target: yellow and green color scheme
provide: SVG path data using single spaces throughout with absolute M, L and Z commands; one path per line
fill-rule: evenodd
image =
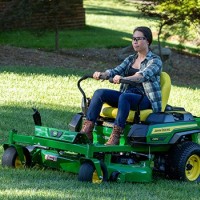
M 200 128 L 199 126 L 200 118 L 194 118 L 191 114 L 186 112 L 168 113 L 153 114 L 148 118 L 145 123 L 131 125 L 127 124 L 125 129 L 121 137 L 119 146 L 106 146 L 104 145 L 112 131 L 112 123 L 108 122 L 96 125 L 93 131 L 94 143 L 90 144 L 86 136 L 77 131 L 67 130 L 62 130 L 41 126 L 35 126 L 35 131 L 34 135 L 30 136 L 19 134 L 15 131 L 10 132 L 8 142 L 3 145 L 5 151 L 2 160 L 3 165 L 17 168 L 22 167 L 30 167 L 37 164 L 63 170 L 67 172 L 77 173 L 79 181 L 89 181 L 95 183 L 101 183 L 102 181 L 137 182 L 148 182 L 152 181 L 152 174 L 155 169 L 166 174 L 170 178 L 179 179 L 189 181 L 199 181 L 200 177 Z M 178 114 L 182 120 L 171 120 L 177 118 Z
M 190 113 L 181 108 L 167 107 L 164 104 L 162 112 L 158 113 L 154 113 L 150 112 L 143 117 L 141 111 L 141 118 L 134 123 L 130 120 L 128 120 L 125 128 L 120 137 L 120 144 L 115 146 L 105 146 L 104 144 L 109 138 L 113 128 L 115 108 L 103 108 L 101 115 L 94 127 L 93 132 L 94 141 L 91 144 L 86 135 L 80 133 L 81 127 L 85 117 L 85 113 L 88 103 L 84 92 L 80 86 L 80 82 L 88 77 L 83 77 L 78 81 L 78 86 L 84 98 L 83 105 L 83 112 L 75 115 L 69 124 L 69 130 L 63 130 L 42 126 L 38 110 L 34 110 L 35 133 L 27 135 L 20 134 L 15 131 L 10 131 L 8 141 L 3 144 L 4 152 L 2 159 L 2 165 L 15 168 L 26 167 L 31 167 L 35 165 L 39 165 L 58 169 L 77 174 L 79 181 L 84 181 L 96 183 L 101 183 L 105 181 L 132 182 L 150 182 L 153 178 L 153 172 L 157 171 L 165 174 L 168 178 L 194 182 L 200 182 L 200 117 L 195 117 Z M 162 91 L 165 96 L 164 103 L 166 104 L 169 95 L 165 92 L 170 90 L 169 77 L 166 73 L 161 75 Z M 134 112 L 134 117 L 139 116 L 138 112 Z

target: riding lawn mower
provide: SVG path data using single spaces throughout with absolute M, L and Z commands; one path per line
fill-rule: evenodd
M 120 145 L 104 145 L 108 139 L 112 131 L 115 117 L 118 109 L 106 104 L 103 105 L 100 115 L 93 130 L 93 136 L 94 140 L 92 144 L 85 134 L 80 133 L 90 101 L 86 96 L 84 91 L 81 86 L 81 82 L 93 76 L 85 74 L 78 82 L 78 88 L 83 95 L 82 108 L 82 112 L 75 114 L 69 124 L 69 130 L 64 130 L 42 126 L 41 117 L 38 110 L 34 109 L 33 117 L 35 124 L 35 130 L 34 134 L 28 135 L 19 134 L 15 129 L 11 131 L 7 142 L 3 144 L 4 151 L 1 164 L 5 167 L 12 167 L 16 168 L 27 167 L 31 167 L 38 165 L 77 174 L 79 181 L 98 183 L 105 181 L 130 182 L 151 182 L 153 178 L 153 172 L 163 173 L 167 178 L 193 182 L 200 182 L 200 117 L 193 116 L 191 113 L 180 107 L 174 107 L 167 104 L 170 92 L 171 82 L 168 73 L 162 72 L 161 77 L 162 105 L 162 112 L 154 113 L 151 109 L 145 110 L 140 110 L 138 105 L 137 111 L 130 111 L 125 128 L 120 137 Z M 121 83 L 129 84 L 133 84 L 133 82 L 121 78 Z M 104 76 L 99 78 L 106 79 Z

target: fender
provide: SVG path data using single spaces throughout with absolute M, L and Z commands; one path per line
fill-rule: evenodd
M 200 133 L 200 129 L 195 129 L 197 130 L 192 130 L 188 131 L 178 132 L 173 136 L 169 142 L 169 144 L 174 144 L 183 136 L 190 135 L 198 133 Z

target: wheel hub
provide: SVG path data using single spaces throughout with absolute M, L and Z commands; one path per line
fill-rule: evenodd
M 194 154 L 193 155 L 189 157 L 187 161 L 185 170 L 186 176 L 187 179 L 191 181 L 193 181 L 197 179 L 200 175 L 200 157 L 198 155 Z
M 192 169 L 193 167 L 193 165 L 189 164 L 186 165 L 186 170 L 188 171 Z

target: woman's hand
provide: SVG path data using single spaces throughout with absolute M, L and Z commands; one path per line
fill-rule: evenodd
M 109 79 L 109 73 L 107 72 L 94 72 L 93 77 L 94 79 L 99 80 L 101 78 L 102 80 L 106 80 Z M 102 77 L 100 77 L 100 76 L 101 76 Z
M 101 72 L 94 72 L 93 77 L 94 79 L 99 80 L 99 79 Z
M 113 79 L 113 83 L 115 84 L 119 84 L 120 82 L 121 76 L 117 75 L 115 75 Z

